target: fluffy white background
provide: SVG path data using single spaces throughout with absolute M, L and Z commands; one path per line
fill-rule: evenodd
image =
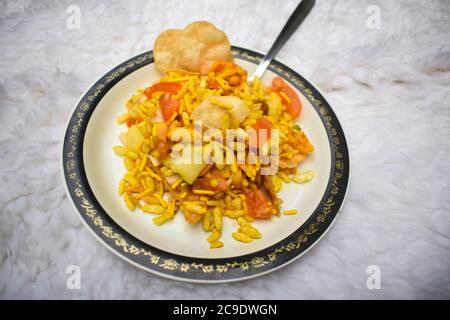
M 201 19 L 210 20 L 226 31 L 233 44 L 266 51 L 298 1 L 93 1 L 87 2 L 75 0 L 71 2 L 39 1 L 0 1 L 0 211 L 0 298 L 141 298 L 160 299 L 183 298 L 376 298 L 450 298 L 450 105 L 450 1 L 318 1 L 311 15 L 280 53 L 279 58 L 318 84 L 340 118 L 348 139 L 352 163 L 352 179 L 346 203 L 336 223 L 320 244 L 299 260 L 277 272 L 252 280 L 232 284 L 198 285 L 166 280 L 132 267 L 101 246 L 82 225 L 65 195 L 59 168 L 61 140 L 66 120 L 82 92 L 105 72 L 126 59 L 151 48 L 156 35 L 162 30 L 171 27 L 182 27 L 190 21 Z M 66 266 L 78 264 L 82 271 L 82 290 L 66 290 Z M 66 9 L 70 3 L 81 7 L 81 30 L 66 29 Z M 366 267 L 377 264 L 381 269 L 381 290 L 368 290 L 366 286 Z M 366 26 L 368 5 L 378 5 L 381 10 L 381 30 L 369 30 Z

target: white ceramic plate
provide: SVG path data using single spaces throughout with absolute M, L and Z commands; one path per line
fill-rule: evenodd
M 234 221 L 225 218 L 221 240 L 225 243 L 223 248 L 211 250 L 205 239 L 206 235 L 200 225 L 188 225 L 181 214 L 159 228 L 152 223 L 152 216 L 138 210 L 132 213 L 125 206 L 122 199 L 117 193 L 117 186 L 125 171 L 122 159 L 113 153 L 112 146 L 120 144 L 118 137 L 126 128 L 115 123 L 116 117 L 124 112 L 124 103 L 139 88 L 145 88 L 161 77 L 154 65 L 152 53 L 148 52 L 131 59 L 110 71 L 88 90 L 82 98 L 70 118 L 64 141 L 63 156 L 64 176 L 68 193 L 82 219 L 98 238 L 114 252 L 128 261 L 149 271 L 168 277 L 183 280 L 212 282 L 237 280 L 252 277 L 274 270 L 298 257 L 316 242 L 332 223 L 343 201 L 348 184 L 349 168 L 348 151 L 344 135 L 337 119 L 331 108 L 319 92 L 309 82 L 287 67 L 277 61 L 273 62 L 261 81 L 269 83 L 274 76 L 280 75 L 297 89 L 304 109 L 298 122 L 315 147 L 315 151 L 301 165 L 301 170 L 311 169 L 316 172 L 315 178 L 307 184 L 289 184 L 284 186 L 280 195 L 283 200 L 283 209 L 297 209 L 300 214 L 253 222 L 263 235 L 263 238 L 250 244 L 244 244 L 231 238 L 231 234 L 237 227 Z M 249 50 L 233 47 L 234 61 L 252 73 L 262 55 Z

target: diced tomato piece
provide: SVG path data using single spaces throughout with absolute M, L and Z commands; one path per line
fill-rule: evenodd
M 211 175 L 213 176 L 198 178 L 194 183 L 194 189 L 198 189 L 216 191 L 218 192 L 227 190 L 228 186 L 227 187 L 226 179 L 220 176 L 216 175 Z M 211 183 L 212 180 L 216 180 L 212 182 Z
M 177 83 L 167 82 L 162 82 L 153 85 L 145 89 L 144 94 L 150 99 L 152 96 L 154 92 L 163 92 L 172 94 L 176 94 L 181 88 L 181 84 Z
M 289 98 L 291 102 L 289 103 L 291 104 L 286 104 L 286 111 L 294 118 L 295 118 L 300 114 L 302 107 L 301 102 L 297 94 L 292 87 L 291 87 L 287 85 L 287 86 L 282 89 L 281 92 L 285 93 Z
M 257 219 L 270 219 L 273 215 L 271 207 L 263 191 L 259 189 L 245 194 L 245 204 L 247 208 L 248 214 L 250 216 Z
M 218 81 L 214 79 L 210 79 L 208 82 L 209 88 L 212 89 L 216 90 L 221 88 L 219 83 Z
M 129 119 L 126 124 L 127 124 L 128 129 L 129 128 L 133 125 L 135 121 L 133 119 Z
M 254 128 L 256 132 L 257 136 L 258 147 L 260 147 L 265 144 L 266 140 L 266 139 L 260 141 L 259 138 L 260 131 L 265 130 L 266 130 L 266 138 L 269 139 L 270 139 L 271 135 L 271 131 L 273 127 L 271 122 L 266 118 L 262 117 L 263 118 L 258 119 L 254 125 Z
M 173 113 L 178 112 L 179 108 L 179 103 L 177 99 L 173 98 L 172 98 L 170 93 L 166 93 L 161 96 L 160 101 L 160 105 L 163 117 L 165 121 L 168 121 L 173 114 Z
M 164 160 L 168 156 L 169 146 L 166 142 L 160 141 L 159 140 L 157 147 L 158 152 L 159 154 L 159 158 L 160 160 Z
M 272 79 L 272 87 L 274 91 L 279 91 L 284 87 L 286 83 L 285 82 L 281 77 L 278 76 Z
M 285 103 L 286 107 L 286 111 L 295 119 L 300 113 L 302 108 L 301 102 L 297 94 L 293 88 L 280 77 L 275 77 L 272 81 L 272 89 L 276 92 L 281 92 L 285 94 L 289 99 L 290 103 L 283 99 Z
M 194 224 L 201 220 L 204 217 L 201 215 L 199 215 L 188 211 L 188 212 L 183 211 L 183 215 L 184 215 L 186 221 L 191 224 Z
M 212 68 L 212 71 L 217 72 L 221 72 L 225 69 L 226 63 L 227 62 L 218 62 L 214 64 Z

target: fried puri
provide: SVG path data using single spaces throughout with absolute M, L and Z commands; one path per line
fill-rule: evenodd
M 231 48 L 230 43 L 225 33 L 217 28 L 211 23 L 204 21 L 190 23 L 185 29 L 170 29 L 160 33 L 155 42 L 154 47 L 154 57 L 156 66 L 162 74 L 168 71 L 175 70 L 206 74 L 210 69 L 213 63 L 220 61 L 232 61 Z

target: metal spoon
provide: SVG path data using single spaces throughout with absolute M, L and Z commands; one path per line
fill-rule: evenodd
M 304 20 L 311 10 L 315 3 L 315 0 L 302 0 L 296 8 L 288 20 L 280 33 L 277 38 L 268 52 L 261 61 L 254 73 L 254 74 L 248 77 L 248 81 L 252 81 L 253 77 L 256 76 L 261 77 L 269 65 L 272 60 L 299 26 Z

